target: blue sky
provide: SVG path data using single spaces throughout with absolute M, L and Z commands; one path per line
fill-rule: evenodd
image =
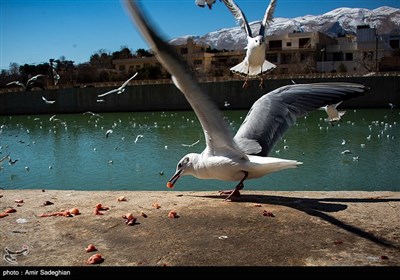
M 48 62 L 50 58 L 58 59 L 62 56 L 78 64 L 89 60 L 91 55 L 102 49 L 111 52 L 120 50 L 121 46 L 126 46 L 134 51 L 140 48 L 149 49 L 127 15 L 125 8 L 120 0 L 0 0 L 0 69 L 8 69 L 12 61 L 21 65 L 26 63 L 33 64 Z M 165 38 L 170 39 L 185 35 L 203 35 L 212 31 L 235 26 L 236 22 L 222 2 L 217 1 L 212 10 L 197 7 L 194 0 L 142 0 L 145 8 L 155 24 L 162 30 Z M 352 7 L 372 9 L 382 6 L 400 8 L 400 0 L 278 0 L 274 16 L 289 18 L 307 15 L 316 15 L 325 13 L 339 7 Z M 268 4 L 268 0 L 236 0 L 250 22 L 261 19 Z

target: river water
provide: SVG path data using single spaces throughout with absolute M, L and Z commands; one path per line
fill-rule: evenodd
M 11 160 L 17 160 L 14 165 L 5 160 L 0 165 L 0 187 L 4 189 L 54 189 L 77 190 L 167 190 L 166 183 L 173 174 L 177 163 L 186 153 L 203 151 L 205 143 L 203 133 L 195 114 L 191 111 L 178 112 L 142 112 L 90 114 L 0 116 L 0 158 L 10 154 Z M 316 111 L 298 120 L 275 146 L 271 156 L 298 160 L 304 162 L 299 168 L 285 170 L 257 179 L 245 181 L 245 190 L 308 190 L 329 191 L 350 190 L 381 191 L 400 191 L 400 110 L 380 109 L 351 109 L 344 115 L 342 123 L 332 126 L 324 121 L 325 111 Z M 175 186 L 175 190 L 217 190 L 233 188 L 237 183 L 212 180 L 201 180 L 190 176 L 180 177 Z M 237 130 L 248 111 L 223 111 L 233 130 Z M 113 132 L 105 136 L 108 129 Z

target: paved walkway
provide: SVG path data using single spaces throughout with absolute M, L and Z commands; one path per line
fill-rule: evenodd
M 226 202 L 217 192 L 141 191 L 88 191 L 30 190 L 0 190 L 0 212 L 12 206 L 16 211 L 0 219 L 0 266 L 8 267 L 19 266 L 95 266 L 86 264 L 89 257 L 97 252 L 105 259 L 99 266 L 400 266 L 400 192 L 294 192 L 244 191 L 238 201 Z M 80 214 L 70 217 L 58 216 L 40 217 L 41 214 L 49 214 L 78 207 Z M 129 226 L 123 216 L 130 213 L 137 218 L 136 223 Z M 100 203 L 110 210 L 100 210 L 101 215 L 95 215 L 95 206 Z M 85 249 L 90 244 L 94 244 L 98 251 L 87 253 Z M 176 210 L 177 218 L 168 218 L 170 210 Z M 23 251 L 18 254 L 7 253 L 6 249 L 13 251 Z M 55 203 L 44 207 L 44 201 Z M 127 201 L 117 201 L 122 195 Z M 25 202 L 16 203 L 20 198 Z M 155 204 L 161 206 L 157 210 Z

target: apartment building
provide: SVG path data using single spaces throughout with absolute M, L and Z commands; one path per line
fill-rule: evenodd
M 274 74 L 327 73 L 341 72 L 354 73 L 367 73 L 381 69 L 400 70 L 400 58 L 395 55 L 396 51 L 400 52 L 400 33 L 382 36 L 378 36 L 375 28 L 364 26 L 358 26 L 356 35 L 345 35 L 334 38 L 320 32 L 296 32 L 279 35 L 266 36 L 267 44 L 266 59 L 278 66 L 270 74 Z M 173 46 L 177 53 L 183 56 L 191 69 L 195 72 L 198 77 L 219 77 L 232 75 L 229 69 L 243 60 L 246 50 L 230 51 L 223 51 L 211 50 L 209 45 L 196 43 L 190 36 L 185 44 Z M 155 57 L 134 58 L 113 60 L 116 71 L 127 73 L 137 71 L 149 66 L 162 68 Z

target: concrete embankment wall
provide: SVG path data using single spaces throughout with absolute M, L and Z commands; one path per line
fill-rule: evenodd
M 101 112 L 150 111 L 191 110 L 190 106 L 178 89 L 172 84 L 137 84 L 128 86 L 122 94 L 113 93 L 104 97 L 105 102 L 97 102 L 98 95 L 114 88 L 111 87 L 104 88 L 94 87 L 59 89 L 42 91 L 20 92 L 8 92 L 0 94 L 0 115 L 37 114 L 81 113 L 86 111 Z M 400 76 L 372 76 L 367 77 L 303 79 L 296 79 L 295 83 L 336 82 L 350 82 L 368 85 L 371 89 L 368 95 L 343 102 L 341 108 L 388 108 L 389 102 L 400 106 Z M 249 82 L 249 86 L 246 90 L 242 88 L 243 80 L 201 83 L 201 86 L 210 97 L 222 109 L 226 100 L 230 103 L 229 109 L 249 109 L 254 102 L 262 95 L 281 86 L 292 84 L 291 79 L 265 79 L 265 87 L 262 91 L 258 86 L 260 80 L 253 80 Z M 42 95 L 49 100 L 56 100 L 54 104 L 48 105 L 42 99 Z

